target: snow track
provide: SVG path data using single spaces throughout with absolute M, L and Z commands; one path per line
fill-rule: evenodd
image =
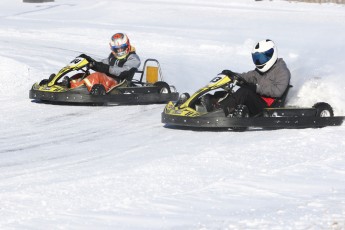
M 165 105 L 121 106 L 66 106 L 31 102 L 28 96 L 31 85 L 58 70 L 74 57 L 83 52 L 99 58 L 108 54 L 108 39 L 114 32 L 123 31 L 128 33 L 141 58 L 155 58 L 160 61 L 166 81 L 175 85 L 180 92 L 193 92 L 223 69 L 229 68 L 235 71 L 245 71 L 253 67 L 250 58 L 251 47 L 255 41 L 269 36 L 278 43 L 279 51 L 291 68 L 294 87 L 289 99 L 292 104 L 311 106 L 318 99 L 326 100 L 335 107 L 338 116 L 345 113 L 343 74 L 343 48 L 345 19 L 344 6 L 295 3 L 279 1 L 217 0 L 211 4 L 207 1 L 136 1 L 94 1 L 60 0 L 56 3 L 38 4 L 24 4 L 18 1 L 2 0 L 0 4 L 0 71 L 1 77 L 0 102 L 1 106 L 0 135 L 0 229 L 245 229 L 342 229 L 345 224 L 345 140 L 345 126 L 316 129 L 286 130 L 251 130 L 247 132 L 202 132 L 164 128 L 160 121 L 161 113 Z M 268 26 L 263 29 L 257 28 L 257 22 Z

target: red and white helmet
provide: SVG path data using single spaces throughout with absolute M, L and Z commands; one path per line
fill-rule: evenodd
M 252 52 L 252 57 L 253 61 L 257 68 L 260 72 L 265 72 L 267 71 L 274 65 L 278 58 L 277 49 L 273 41 L 267 39 L 261 41 L 257 43 Z
M 129 39 L 128 38 L 126 34 L 120 33 L 115 33 L 111 38 L 110 45 L 113 52 L 116 58 L 121 59 L 125 58 L 129 53 L 131 48 Z

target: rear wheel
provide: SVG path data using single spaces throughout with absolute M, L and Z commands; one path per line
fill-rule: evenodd
M 165 93 L 171 93 L 170 87 L 167 83 L 162 81 L 157 81 L 159 82 L 156 82 L 155 81 L 154 86 L 158 87 L 158 92 L 162 94 Z
M 318 102 L 320 103 L 317 103 L 312 107 L 316 109 L 316 117 L 333 117 L 334 115 L 334 113 L 332 108 L 328 103 L 322 102 Z

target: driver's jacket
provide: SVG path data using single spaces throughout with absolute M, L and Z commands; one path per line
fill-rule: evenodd
M 103 62 L 103 63 L 109 65 L 109 75 L 119 81 L 121 81 L 126 78 L 132 73 L 128 73 L 133 69 L 138 69 L 141 63 L 139 56 L 136 54 L 135 49 L 132 45 L 131 50 L 127 57 L 123 59 L 117 59 L 111 52 L 108 57 L 100 61 Z
M 139 67 L 141 63 L 139 56 L 135 53 L 135 49 L 132 45 L 129 55 L 123 59 L 117 59 L 111 52 L 108 58 L 102 60 L 103 63 L 109 65 L 109 69 L 107 73 L 95 72 L 87 76 L 86 78 L 82 79 L 77 75 L 72 77 L 70 83 L 71 88 L 75 88 L 85 84 L 89 92 L 92 88 L 95 84 L 102 84 L 104 87 L 106 92 L 108 92 L 116 86 L 120 82 L 125 79 L 132 80 L 129 78 L 133 77 L 134 73 Z
M 262 73 L 256 69 L 245 73 L 239 74 L 242 78 L 244 78 L 247 82 L 256 84 L 256 91 L 266 102 L 270 106 L 273 102 L 275 98 L 281 97 L 289 85 L 290 80 L 291 76 L 290 72 L 286 65 L 286 64 L 282 58 L 278 58 L 277 62 L 266 72 Z

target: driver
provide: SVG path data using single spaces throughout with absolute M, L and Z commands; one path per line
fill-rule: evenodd
M 223 74 L 233 78 L 238 74 L 239 78 L 236 84 L 241 87 L 232 94 L 230 94 L 219 102 L 219 106 L 224 110 L 226 116 L 233 113 L 237 105 L 246 105 L 251 116 L 259 115 L 263 110 L 263 109 L 271 106 L 277 98 L 281 97 L 288 87 L 291 75 L 290 72 L 282 58 L 278 58 L 277 49 L 273 41 L 268 39 L 260 41 L 256 44 L 252 52 L 252 58 L 256 67 L 254 70 L 240 74 L 234 73 L 229 70 L 223 70 L 222 73 Z M 208 98 L 212 95 L 207 94 L 205 98 L 202 98 L 202 102 L 207 103 L 213 99 Z
M 130 43 L 129 39 L 127 35 L 122 33 L 117 33 L 112 36 L 109 44 L 110 46 L 111 52 L 108 57 L 98 62 L 88 56 L 84 54 L 79 56 L 86 59 L 90 64 L 90 68 L 96 71 L 83 79 L 73 77 L 70 79 L 63 79 L 68 82 L 68 84 L 71 88 L 75 88 L 81 85 L 85 85 L 91 94 L 103 94 L 111 90 L 112 88 L 125 79 L 130 80 L 133 76 L 135 72 L 139 67 L 141 63 L 138 55 L 136 54 L 135 49 Z

